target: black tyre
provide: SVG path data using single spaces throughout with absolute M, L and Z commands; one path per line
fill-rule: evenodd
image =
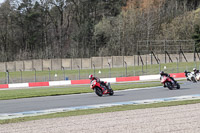
M 96 87 L 94 90 L 97 95 L 101 97 L 103 94 L 102 90 L 100 88 Z
M 191 79 L 194 83 L 197 82 L 193 76 Z
M 115 92 L 111 89 L 110 88 L 109 92 L 110 90 L 109 95 L 113 95 L 114 93 Z
M 177 82 L 177 87 L 175 88 L 180 89 L 180 86 Z
M 166 82 L 166 86 L 167 86 L 169 90 L 173 90 L 173 88 L 172 83 L 168 82 Z

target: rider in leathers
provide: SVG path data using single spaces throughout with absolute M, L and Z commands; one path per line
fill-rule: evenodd
M 91 82 L 94 80 L 96 80 L 97 83 L 98 81 L 101 85 L 106 86 L 107 89 L 109 89 L 108 85 L 103 81 L 99 81 L 101 80 L 97 77 L 92 76 L 94 75 L 89 75 L 89 80 L 90 78 Z
M 170 77 L 171 76 L 167 73 L 163 73 L 165 72 L 161 71 L 160 74 L 161 75 L 160 80 L 162 76 L 164 76 L 168 77 L 175 83 L 176 83 L 176 82 L 173 77 Z M 165 85 L 164 83 L 164 87 L 167 87 Z

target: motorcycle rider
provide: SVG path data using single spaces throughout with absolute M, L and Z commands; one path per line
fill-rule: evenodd
M 97 83 L 98 81 L 101 85 L 106 86 L 107 89 L 109 89 L 108 85 L 103 81 L 99 81 L 101 80 L 97 77 L 92 76 L 94 75 L 89 75 L 89 80 L 90 78 L 91 82 L 94 80 L 96 80 Z
M 193 68 L 193 70 L 196 78 L 196 74 L 199 73 L 199 72 L 200 71 L 195 68 Z
M 188 73 L 191 73 L 186 70 L 184 72 L 188 82 L 189 80 L 190 82 L 189 76 L 188 78 Z
M 176 82 L 173 77 L 170 77 L 171 76 L 167 73 L 164 73 L 164 71 L 161 71 L 160 74 L 161 75 L 160 80 L 162 77 L 163 76 L 169 77 L 175 84 Z M 165 83 L 163 87 L 167 87 L 165 85 Z

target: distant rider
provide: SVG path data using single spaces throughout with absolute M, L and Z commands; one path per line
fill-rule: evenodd
M 200 73 L 198 72 L 200 71 L 195 68 L 193 68 L 193 70 L 196 78 L 197 73 Z
M 108 85 L 103 81 L 99 81 L 101 80 L 97 77 L 92 76 L 94 75 L 89 75 L 89 80 L 90 78 L 91 82 L 94 80 L 96 80 L 97 83 L 98 81 L 101 85 L 106 86 L 107 89 L 109 89 Z
M 186 69 L 184 72 L 186 77 L 189 82 L 190 80 L 188 76 L 188 73 L 190 73 L 192 72 L 188 72 Z

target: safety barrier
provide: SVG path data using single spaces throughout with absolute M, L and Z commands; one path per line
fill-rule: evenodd
M 59 86 L 72 85 L 89 84 L 90 84 L 90 80 L 86 79 L 82 80 L 73 80 L 57 81 L 41 82 L 22 83 L 12 84 L 0 84 L 0 89 L 7 88 L 19 88 L 36 87 L 53 86 Z M 158 80 L 160 79 L 160 75 L 144 75 L 146 76 L 141 76 L 125 77 L 108 78 L 102 78 L 99 80 L 106 81 L 112 83 L 120 82 L 124 82 L 141 81 L 145 81 Z M 173 73 L 169 75 L 175 78 L 184 78 L 185 76 L 185 74 L 183 73 Z

